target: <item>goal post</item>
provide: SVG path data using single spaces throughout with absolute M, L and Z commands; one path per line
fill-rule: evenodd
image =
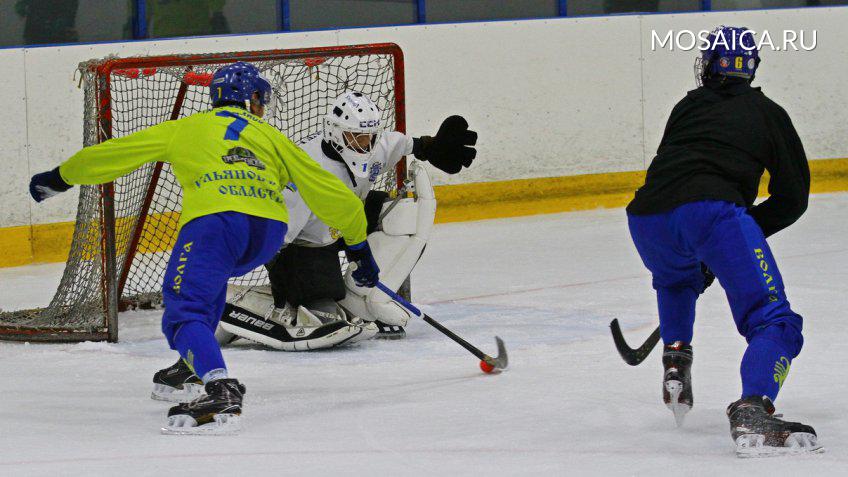
M 332 101 L 345 90 L 355 90 L 367 95 L 380 107 L 386 129 L 405 132 L 404 62 L 400 47 L 392 43 L 224 53 L 171 55 L 119 58 L 112 57 L 80 63 L 84 93 L 84 147 L 132 133 L 167 120 L 178 119 L 211 108 L 207 87 L 216 69 L 239 60 L 254 63 L 272 84 L 278 107 L 263 118 L 296 142 L 320 130 L 323 117 Z M 0 339 L 27 341 L 118 341 L 118 312 L 126 309 L 154 307 L 161 303 L 161 286 L 171 247 L 175 242 L 180 212 L 181 191 L 167 163 L 149 164 L 107 185 L 81 186 L 70 252 L 60 284 L 50 304 L 45 308 L 0 312 Z M 375 186 L 383 190 L 398 190 L 406 176 L 406 162 L 401 160 L 396 170 L 384 173 Z M 267 275 L 261 268 L 230 282 L 239 285 L 259 285 L 267 282 Z

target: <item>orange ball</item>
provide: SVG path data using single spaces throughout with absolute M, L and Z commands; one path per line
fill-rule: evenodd
M 483 372 L 488 374 L 493 372 L 495 368 L 490 364 L 483 360 L 481 360 L 480 363 L 480 367 Z

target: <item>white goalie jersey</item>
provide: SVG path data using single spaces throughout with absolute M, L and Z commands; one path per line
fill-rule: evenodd
M 379 176 L 384 172 L 394 168 L 403 157 L 412 153 L 413 143 L 412 137 L 399 132 L 384 132 L 381 137 L 367 163 L 361 166 L 368 172 L 367 177 L 354 177 L 348 170 L 348 166 L 343 162 L 328 157 L 322 149 L 323 135 L 319 133 L 307 137 L 299 146 L 326 170 L 334 174 L 358 196 L 364 200 Z M 304 246 L 326 246 L 335 242 L 341 237 L 337 232 L 327 226 L 313 214 L 294 187 L 291 185 L 284 190 L 284 197 L 290 215 L 285 244 L 293 243 Z
M 377 263 L 381 270 L 380 281 L 396 292 L 409 275 L 421 256 L 434 223 L 436 204 L 433 188 L 428 173 L 422 165 L 412 161 L 409 170 L 413 197 L 399 199 L 393 203 L 384 204 L 379 229 L 369 235 L 368 240 Z M 402 157 L 412 153 L 413 143 L 412 137 L 399 132 L 385 132 L 381 137 L 367 164 L 362 164 L 363 170 L 369 172 L 366 177 L 354 177 L 345 163 L 326 156 L 322 148 L 323 136 L 319 134 L 308 138 L 300 147 L 325 169 L 333 173 L 364 200 L 381 173 L 395 167 Z M 409 312 L 376 288 L 364 288 L 355 285 L 350 269 L 346 272 L 345 283 L 347 295 L 339 304 L 359 318 L 368 321 L 379 321 L 388 325 L 405 326 L 410 316 Z M 289 188 L 283 193 L 291 216 L 285 244 L 319 247 L 330 245 L 339 239 L 338 233 L 326 225 L 312 213 L 294 188 Z

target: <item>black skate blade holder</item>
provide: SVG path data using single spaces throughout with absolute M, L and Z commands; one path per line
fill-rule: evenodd
M 380 282 L 375 286 L 385 293 L 399 304 L 447 336 L 460 345 L 483 362 L 497 370 L 505 370 L 508 366 L 508 355 L 503 340 L 499 337 L 495 337 L 498 353 L 497 357 L 493 357 L 485 353 L 462 338 L 441 324 Z

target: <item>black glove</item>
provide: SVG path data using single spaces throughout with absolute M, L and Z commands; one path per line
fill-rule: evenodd
M 703 287 L 701 294 L 708 288 L 712 285 L 716 277 L 715 275 L 709 268 L 705 263 L 701 262 L 701 271 L 704 278 L 704 282 Z
M 468 129 L 468 123 L 462 116 L 454 115 L 444 120 L 435 137 L 425 136 L 414 138 L 413 153 L 419 160 L 426 160 L 442 171 L 452 174 L 460 172 L 463 166 L 468 168 L 476 156 L 476 149 L 470 146 L 476 145 L 477 133 Z
M 29 187 L 31 195 L 36 202 L 40 202 L 48 198 L 70 189 L 72 185 L 66 183 L 62 178 L 59 172 L 59 167 L 49 171 L 33 175 Z
M 347 247 L 345 252 L 349 263 L 356 264 L 357 268 L 352 273 L 352 277 L 357 285 L 363 287 L 374 287 L 377 283 L 379 279 L 379 268 L 373 256 L 367 240 Z

